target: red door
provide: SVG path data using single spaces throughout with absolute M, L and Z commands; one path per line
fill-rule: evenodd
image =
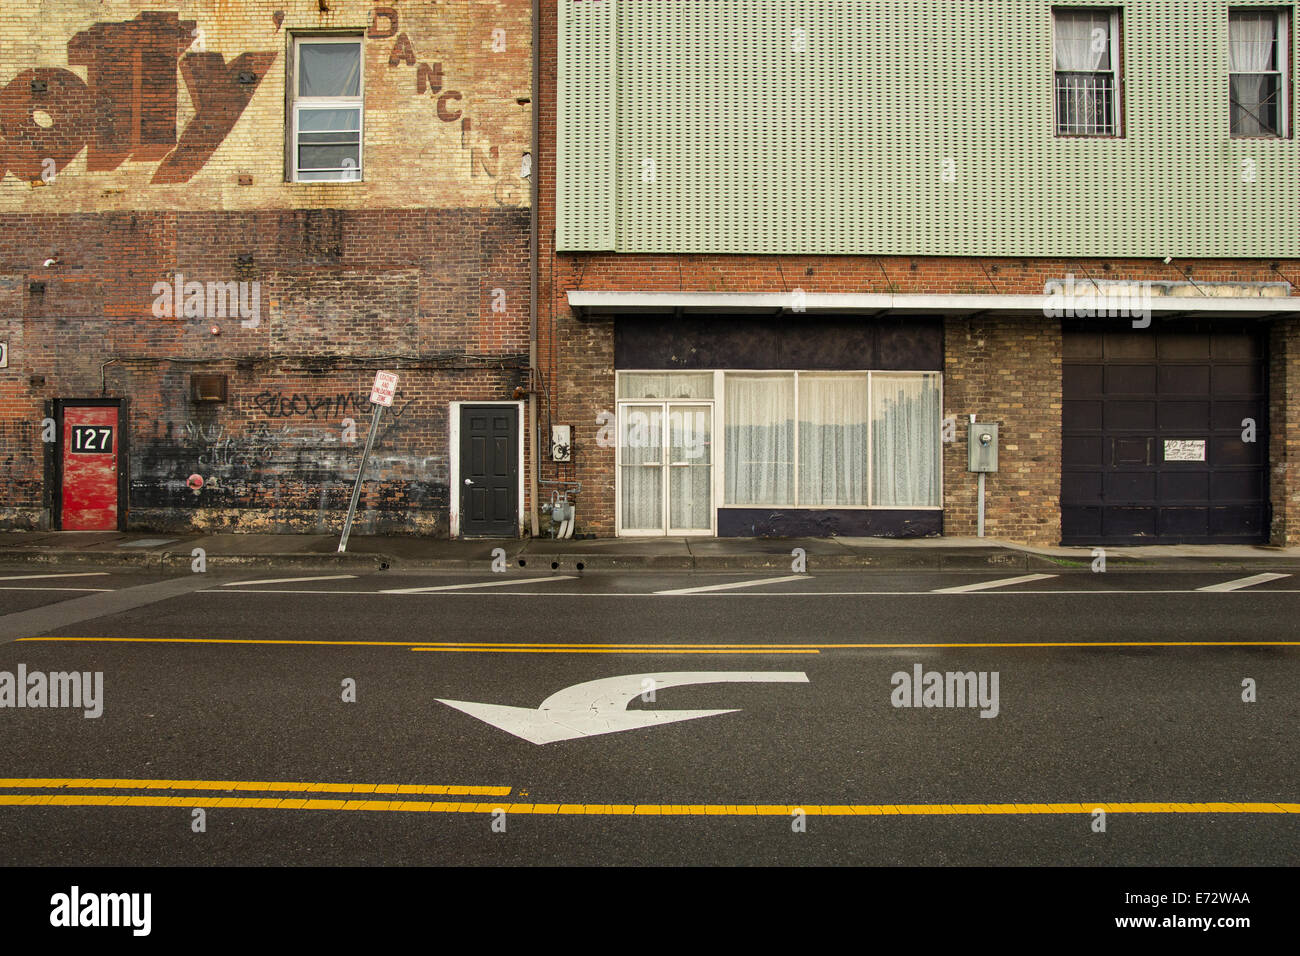
M 65 406 L 63 412 L 61 529 L 66 530 L 118 530 L 118 499 L 119 409 L 114 406 Z

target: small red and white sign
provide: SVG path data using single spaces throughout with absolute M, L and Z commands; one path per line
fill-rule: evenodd
M 370 397 L 370 403 L 388 407 L 392 406 L 398 384 L 398 374 L 379 370 L 376 374 Z

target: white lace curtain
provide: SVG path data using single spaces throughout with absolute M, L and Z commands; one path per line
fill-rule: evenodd
M 725 504 L 743 506 L 796 506 L 795 482 L 798 475 L 797 507 L 836 507 L 873 505 L 889 507 L 934 507 L 939 505 L 940 464 L 939 453 L 940 388 L 938 375 L 874 375 L 871 379 L 874 418 L 868 423 L 868 375 L 848 375 L 801 373 L 798 378 L 798 446 L 796 470 L 795 433 L 795 377 L 727 374 L 725 393 Z
M 811 507 L 858 506 L 867 505 L 867 416 L 868 398 L 866 375 L 840 376 L 822 376 L 803 374 L 798 379 L 799 422 L 799 505 Z
M 1055 34 L 1056 70 L 1071 72 L 1095 72 L 1109 68 L 1109 41 L 1110 20 L 1109 15 L 1102 13 L 1060 13 L 1057 18 Z
M 910 507 L 937 506 L 940 502 L 940 416 L 939 383 L 937 376 L 918 378 L 879 375 L 873 377 L 872 468 L 872 504 L 879 506 Z
M 725 427 L 726 503 L 736 505 L 794 505 L 794 376 L 755 376 L 727 375 L 726 380 L 726 423 Z

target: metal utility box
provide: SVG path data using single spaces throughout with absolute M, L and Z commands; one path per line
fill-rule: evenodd
M 996 472 L 998 468 L 998 423 L 974 422 L 969 424 L 968 437 L 968 472 Z
M 551 431 L 551 449 L 553 462 L 571 462 L 572 438 L 572 431 L 570 425 L 553 425 Z

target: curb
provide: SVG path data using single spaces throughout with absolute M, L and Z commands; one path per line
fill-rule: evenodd
M 1091 573 L 1091 562 L 1085 559 L 1059 558 L 1016 550 L 963 551 L 956 552 L 932 551 L 807 555 L 807 571 L 1008 571 L 1047 572 L 1059 574 Z M 525 550 L 509 556 L 510 567 L 530 571 L 580 572 L 594 571 L 791 571 L 791 557 L 783 552 L 740 555 L 637 555 L 598 553 L 529 554 Z M 260 554 L 206 554 L 208 569 L 255 569 L 380 571 L 384 570 L 483 571 L 489 559 L 443 558 L 404 558 L 385 553 L 343 553 L 288 552 Z M 0 550 L 0 566 L 48 568 L 101 568 L 148 571 L 188 570 L 193 560 L 190 551 L 72 551 L 48 549 Z M 1285 557 L 1248 559 L 1179 557 L 1156 561 L 1115 557 L 1107 562 L 1107 571 L 1177 572 L 1182 571 L 1271 571 L 1300 572 L 1300 560 Z

